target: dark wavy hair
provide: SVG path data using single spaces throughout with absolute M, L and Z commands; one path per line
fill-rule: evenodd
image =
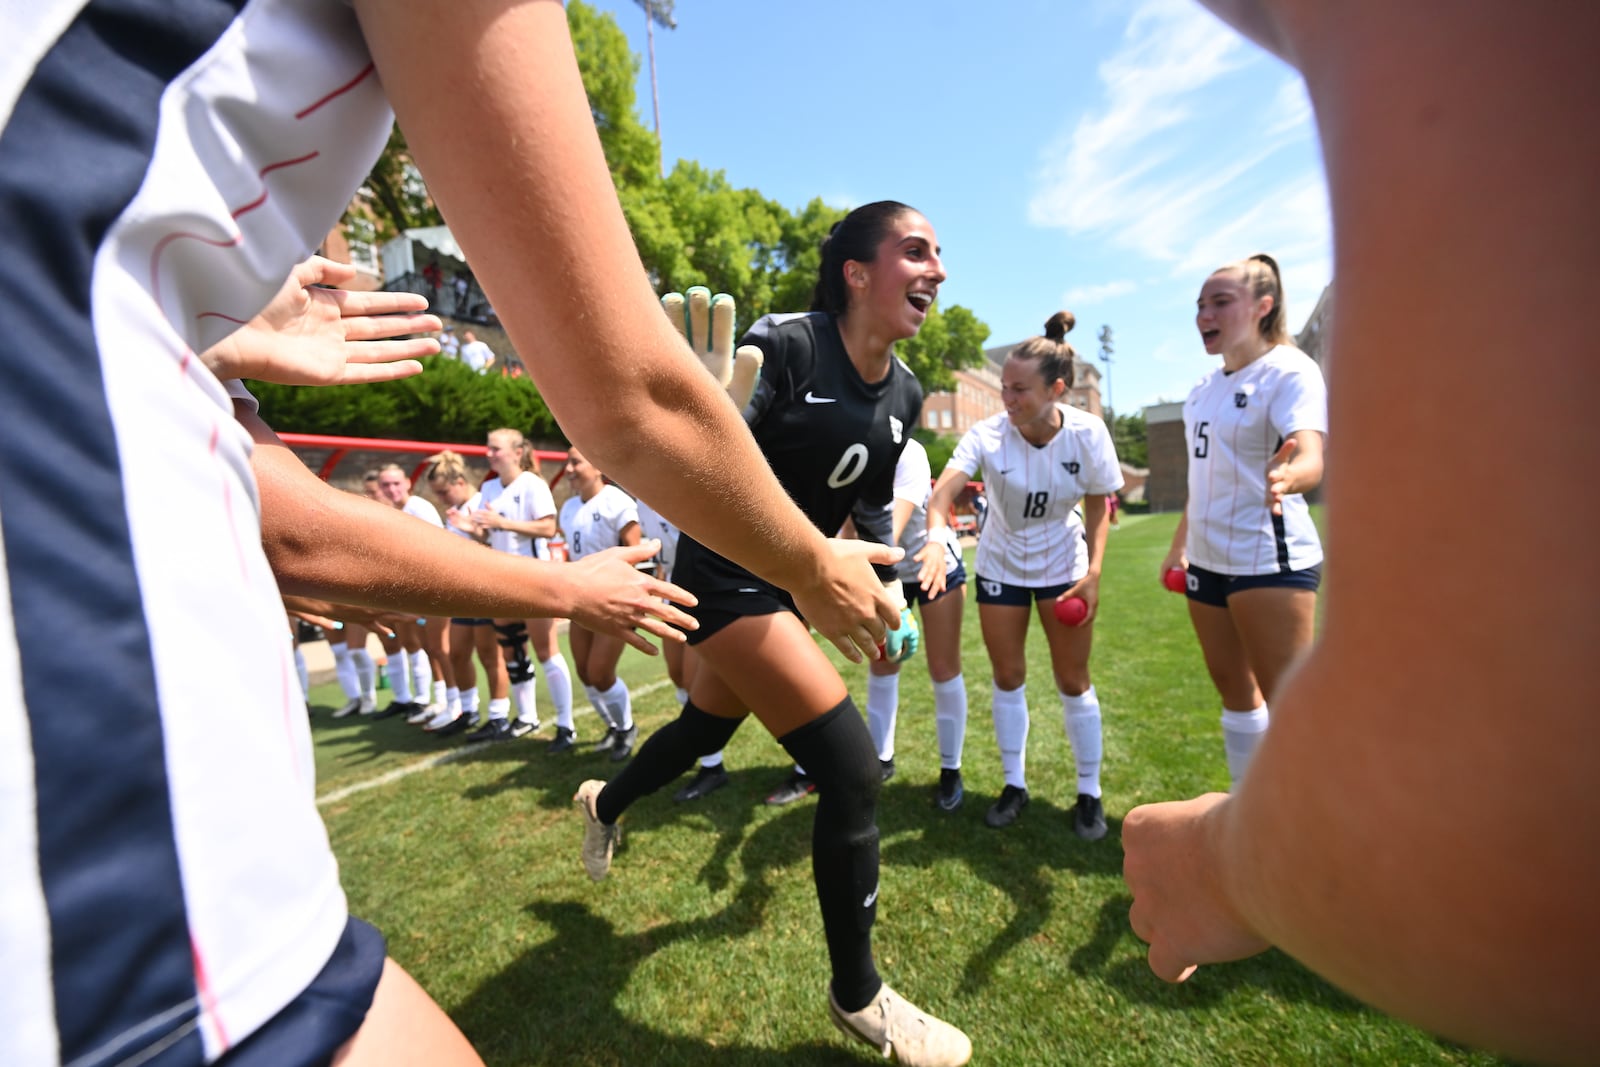
M 849 290 L 844 278 L 843 268 L 846 261 L 871 262 L 875 259 L 878 247 L 899 217 L 916 209 L 896 201 L 883 200 L 867 204 L 855 209 L 833 226 L 821 247 L 821 265 L 811 304 L 811 311 L 826 311 L 840 316 L 848 310 Z

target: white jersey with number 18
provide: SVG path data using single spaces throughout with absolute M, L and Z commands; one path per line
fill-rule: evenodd
M 1058 585 L 1079 580 L 1088 568 L 1082 521 L 1072 510 L 1085 495 L 1107 495 L 1121 488 L 1123 480 L 1112 440 L 1103 420 L 1070 406 L 1057 405 L 1063 419 L 1062 429 L 1042 447 L 1025 440 L 1004 412 L 977 423 L 965 433 L 946 467 L 982 479 L 990 505 L 975 557 L 977 574 L 986 579 L 1032 588 Z

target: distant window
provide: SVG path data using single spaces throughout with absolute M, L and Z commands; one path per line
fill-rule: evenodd
M 942 417 L 942 427 L 946 429 L 951 428 L 953 422 L 952 413 L 948 410 L 946 410 L 941 413 Z
M 927 412 L 926 421 L 928 429 L 938 429 L 938 412 L 931 410 Z
M 367 242 L 349 241 L 349 251 L 351 264 L 361 270 L 374 274 L 382 274 L 378 250 L 375 244 Z

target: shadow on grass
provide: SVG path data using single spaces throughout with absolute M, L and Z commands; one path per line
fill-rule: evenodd
M 767 880 L 772 872 L 800 862 L 810 850 L 809 813 L 799 811 L 768 821 L 736 844 L 742 879 L 737 893 L 721 911 L 693 919 L 659 925 L 636 934 L 620 935 L 610 923 L 577 903 L 534 901 L 524 906 L 528 914 L 550 929 L 551 937 L 484 984 L 450 1013 L 489 1064 L 635 1064 L 750 1065 L 754 1066 L 858 1064 L 863 1060 L 830 1028 L 820 996 L 816 1012 L 818 1040 L 782 1048 L 766 1049 L 661 1032 L 636 1022 L 617 1007 L 635 970 L 646 959 L 678 941 L 731 942 L 762 927 L 774 890 Z M 703 984 L 702 996 L 714 996 L 715 974 L 686 976 L 681 995 L 696 996 L 695 987 Z

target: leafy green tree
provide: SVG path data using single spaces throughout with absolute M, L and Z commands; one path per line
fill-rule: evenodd
M 441 217 L 410 154 L 408 144 L 398 125 L 393 125 L 385 148 L 362 186 L 363 195 L 347 209 L 342 223 L 359 239 L 381 245 L 405 230 L 441 224 Z
M 919 426 L 913 432 L 913 437 L 923 445 L 927 454 L 930 468 L 935 479 L 942 473 L 959 442 L 959 436 L 947 434 L 940 434 L 924 426 Z
M 1141 412 L 1134 415 L 1113 415 L 1112 431 L 1114 444 L 1120 460 L 1140 468 L 1149 468 L 1149 456 L 1147 430 L 1144 414 Z
M 479 375 L 457 361 L 436 357 L 424 361 L 424 374 L 393 382 L 329 387 L 296 387 L 251 382 L 251 388 L 272 425 L 280 431 L 371 437 L 430 440 L 455 443 L 481 441 L 488 431 L 503 426 L 515 428 L 536 439 L 561 436 L 544 402 L 530 381 Z
M 637 118 L 635 86 L 640 61 L 628 46 L 627 39 L 610 14 L 603 15 L 581 0 L 568 0 L 567 17 L 578 66 L 607 163 L 618 191 L 647 187 L 660 180 L 660 142 Z
M 959 305 L 952 305 L 946 308 L 935 307 L 929 313 L 916 337 L 896 343 L 896 353 L 916 375 L 926 393 L 948 391 L 955 387 L 954 370 L 979 366 L 983 360 L 983 343 L 991 333 L 989 327 L 967 308 Z

